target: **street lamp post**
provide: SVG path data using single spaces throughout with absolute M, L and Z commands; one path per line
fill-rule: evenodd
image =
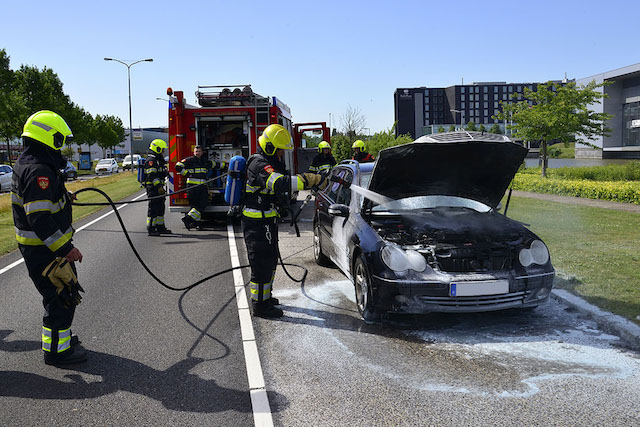
M 153 59 L 149 58 L 128 63 L 117 59 L 104 57 L 104 61 L 114 61 L 122 64 L 127 67 L 128 77 L 129 106 L 130 130 L 130 146 L 131 166 L 131 170 L 134 174 L 133 159 L 133 140 L 132 117 L 131 90 L 130 77 L 130 72 L 131 66 L 141 62 L 153 62 Z
M 460 130 L 464 129 L 463 128 L 462 119 L 462 111 L 460 110 L 455 109 L 451 109 L 450 111 L 455 113 L 459 113 L 460 115 Z

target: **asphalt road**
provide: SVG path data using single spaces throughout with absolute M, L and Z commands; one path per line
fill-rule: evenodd
M 232 274 L 221 276 L 186 293 L 167 291 L 151 280 L 133 258 L 112 214 L 76 234 L 76 241 L 86 259 L 79 267 L 80 280 L 87 291 L 72 328 L 79 334 L 92 359 L 86 364 L 66 371 L 43 365 L 39 348 L 41 304 L 22 264 L 0 275 L 2 295 L 0 315 L 0 425 L 254 425 L 254 418 L 250 390 L 255 388 L 245 365 L 246 333 L 255 334 L 273 423 L 282 426 L 464 425 L 640 425 L 640 354 L 623 347 L 618 337 L 601 332 L 595 325 L 556 301 L 529 313 L 511 312 L 470 315 L 434 315 L 392 319 L 381 325 L 365 325 L 359 318 L 354 304 L 353 285 L 336 269 L 316 266 L 312 261 L 310 212 L 307 208 L 301 223 L 302 237 L 297 238 L 289 225 L 281 224 L 280 247 L 286 262 L 301 264 L 310 270 L 304 287 L 277 271 L 273 292 L 282 302 L 286 317 L 278 320 L 253 319 L 253 327 L 240 324 Z M 178 215 L 167 213 L 168 225 L 176 234 L 172 236 L 148 238 L 144 227 L 145 204 L 128 205 L 120 210 L 138 248 L 145 248 L 144 258 L 159 276 L 177 287 L 231 266 L 227 225 L 215 222 L 207 231 L 184 231 Z M 235 227 L 240 264 L 247 264 L 241 230 Z M 0 258 L 0 270 L 20 258 L 16 252 Z M 300 278 L 302 270 L 290 266 L 290 273 Z M 239 280 L 241 285 L 249 280 L 245 269 Z M 103 212 L 82 221 L 78 226 L 100 216 Z

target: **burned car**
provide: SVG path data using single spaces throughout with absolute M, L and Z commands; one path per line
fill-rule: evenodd
M 528 150 L 504 136 L 474 132 L 453 132 L 421 137 L 412 143 L 381 150 L 374 165 L 346 160 L 331 171 L 331 184 L 316 196 L 314 221 L 314 258 L 319 265 L 335 264 L 353 281 L 358 309 L 365 320 L 377 320 L 383 313 L 474 312 L 518 308 L 533 308 L 549 300 L 555 274 L 546 245 L 524 225 L 501 214 L 497 208 Z

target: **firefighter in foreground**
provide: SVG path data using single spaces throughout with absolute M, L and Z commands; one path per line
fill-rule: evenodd
M 146 189 L 147 196 L 152 197 L 167 194 L 164 187 L 165 179 L 167 176 L 167 169 L 163 154 L 163 150 L 167 148 L 166 142 L 161 139 L 155 139 L 150 143 L 149 150 L 150 152 L 145 162 L 144 167 L 145 179 L 143 183 Z M 148 235 L 153 236 L 158 236 L 162 234 L 171 234 L 171 230 L 167 229 L 164 222 L 165 202 L 165 198 L 159 198 L 148 201 L 147 225 Z
M 356 140 L 352 146 L 353 154 L 352 159 L 362 163 L 367 162 L 372 162 L 376 160 L 372 155 L 365 151 L 365 143 L 361 140 Z
M 243 203 L 243 232 L 251 270 L 250 289 L 254 316 L 269 318 L 275 318 L 283 316 L 283 311 L 275 306 L 279 304 L 278 300 L 272 297 L 272 286 L 278 259 L 277 219 L 286 215 L 290 202 L 290 192 L 316 187 L 325 180 L 321 175 L 312 173 L 289 175 L 286 170 L 286 166 L 282 159 L 285 150 L 292 149 L 290 133 L 280 124 L 272 124 L 266 128 L 258 140 L 259 146 L 256 153 L 247 160 L 247 178 Z
M 194 155 L 176 163 L 175 167 L 176 171 L 187 178 L 186 182 L 188 187 L 193 187 L 188 192 L 188 198 L 191 209 L 182 219 L 188 231 L 193 227 L 201 228 L 201 221 L 202 215 L 209 202 L 209 195 L 207 185 L 197 185 L 204 183 L 210 170 L 217 168 L 223 168 L 225 164 L 209 160 L 203 157 L 203 148 L 197 144 L 192 151 Z
M 321 141 L 318 146 L 318 153 L 313 159 L 308 171 L 315 173 L 326 175 L 330 172 L 331 168 L 336 165 L 337 162 L 330 152 L 331 148 L 330 144 L 325 141 Z
M 73 236 L 71 194 L 67 192 L 59 172 L 66 164 L 60 152 L 62 146 L 69 143 L 73 133 L 62 117 L 52 111 L 42 110 L 30 116 L 24 126 L 22 135 L 25 149 L 15 164 L 13 171 L 11 196 L 16 238 L 30 277 L 43 298 L 44 312 L 42 332 L 42 346 L 45 364 L 58 366 L 83 362 L 87 359 L 85 351 L 78 346 L 80 340 L 70 332 L 76 305 L 80 302 L 82 289 L 78 283 L 74 261 L 82 261 L 82 254 L 72 243 Z

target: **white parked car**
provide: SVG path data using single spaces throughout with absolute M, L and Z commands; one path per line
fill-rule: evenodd
M 11 166 L 5 165 L 0 165 L 0 191 L 4 192 L 5 191 L 10 191 L 11 187 L 12 177 L 12 170 Z
M 131 155 L 127 155 L 126 157 L 125 155 L 122 165 L 123 169 L 127 169 L 131 167 Z M 136 168 L 138 167 L 138 161 L 140 160 L 141 156 L 137 154 L 133 154 L 133 167 Z
M 119 168 L 117 161 L 114 159 L 100 159 L 95 167 L 95 172 L 98 176 L 103 173 L 117 173 Z

